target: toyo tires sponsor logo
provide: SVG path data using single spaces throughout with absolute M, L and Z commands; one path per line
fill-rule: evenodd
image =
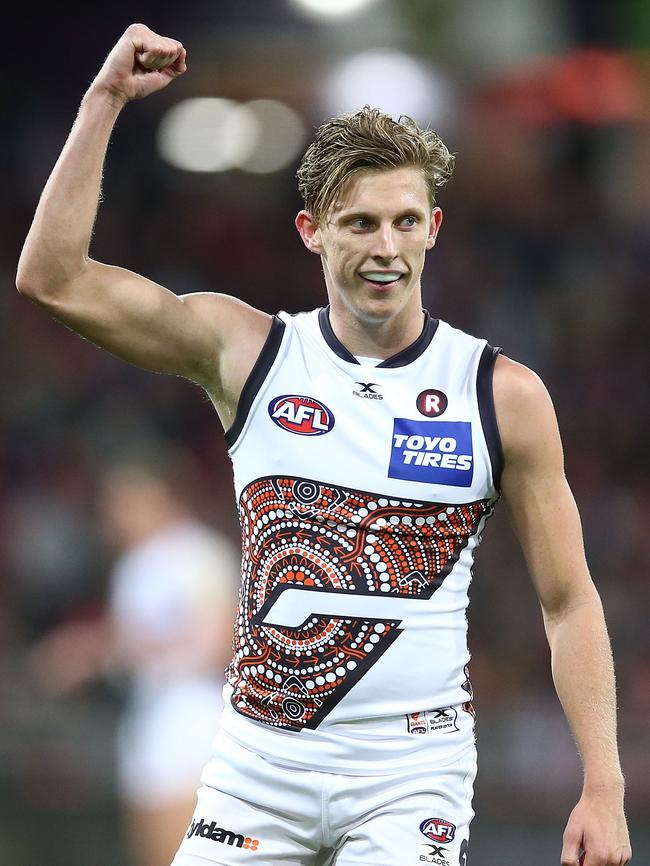
M 393 432 L 388 476 L 412 481 L 460 487 L 470 487 L 473 479 L 473 454 L 471 422 L 423 421 L 400 418 L 395 418 Z
M 451 843 L 455 837 L 456 827 L 453 823 L 441 818 L 434 817 L 425 820 L 420 825 L 420 830 L 425 836 L 433 841 L 440 843 Z
M 321 402 L 311 397 L 299 395 L 285 395 L 274 398 L 269 404 L 268 411 L 273 422 L 283 429 L 299 435 L 310 436 L 324 435 L 333 429 L 335 422 L 334 416 L 330 409 Z

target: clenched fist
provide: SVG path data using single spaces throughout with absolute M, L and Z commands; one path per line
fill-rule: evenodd
M 142 24 L 131 24 L 109 54 L 92 85 L 92 89 L 101 89 L 120 101 L 127 101 L 142 98 L 168 85 L 170 81 L 186 71 L 186 52 L 181 42 L 170 38 L 160 36 Z

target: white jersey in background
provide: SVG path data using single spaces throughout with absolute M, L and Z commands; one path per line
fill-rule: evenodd
M 119 645 L 131 660 L 128 702 L 117 730 L 117 780 L 121 797 L 133 805 L 151 809 L 174 801 L 192 791 L 200 771 L 210 754 L 210 748 L 222 707 L 223 676 L 220 670 L 207 670 L 205 659 L 191 649 L 190 632 L 206 611 L 229 607 L 236 590 L 236 579 L 239 568 L 238 551 L 229 539 L 197 521 L 188 519 L 171 523 L 122 554 L 111 574 L 111 613 Z
M 233 659 L 228 670 L 222 726 L 224 733 L 261 755 L 291 765 L 337 773 L 365 774 L 454 757 L 473 744 L 473 711 L 467 669 L 466 611 L 474 550 L 497 498 L 502 458 L 492 399 L 492 375 L 497 349 L 425 314 L 424 332 L 409 348 L 375 366 L 361 365 L 335 337 L 327 308 L 294 316 L 280 313 L 244 389 L 234 424 L 228 433 L 242 532 L 242 584 Z M 208 767 L 202 780 L 211 784 Z

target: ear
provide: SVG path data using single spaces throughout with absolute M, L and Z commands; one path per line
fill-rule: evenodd
M 320 254 L 322 251 L 320 243 L 320 233 L 318 227 L 310 213 L 306 210 L 302 210 L 296 215 L 295 224 L 303 242 L 307 249 L 316 254 Z
M 431 219 L 429 227 L 429 231 L 426 246 L 427 250 L 431 249 L 435 244 L 438 233 L 442 222 L 443 216 L 442 210 L 438 207 L 434 207 L 432 211 Z

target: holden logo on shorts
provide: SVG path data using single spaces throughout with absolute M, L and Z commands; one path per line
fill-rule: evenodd
M 306 436 L 318 436 L 329 432 L 333 429 L 335 422 L 334 416 L 330 409 L 317 399 L 301 395 L 284 395 L 275 398 L 269 403 L 268 411 L 273 422 L 283 429 L 296 434 Z
M 420 413 L 428 417 L 438 417 L 444 413 L 448 405 L 448 399 L 445 393 L 436 389 L 427 389 L 419 393 L 416 402 L 417 409 Z

